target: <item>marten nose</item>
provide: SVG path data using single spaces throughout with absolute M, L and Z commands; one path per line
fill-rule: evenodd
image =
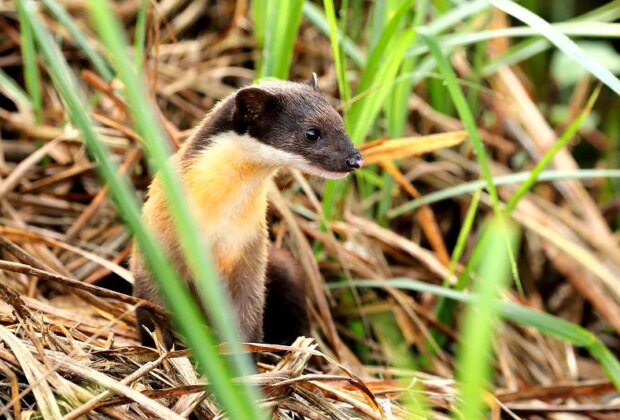
M 362 167 L 363 165 L 363 159 L 362 155 L 358 152 L 351 156 L 346 159 L 346 163 L 349 168 L 354 169 L 358 169 Z

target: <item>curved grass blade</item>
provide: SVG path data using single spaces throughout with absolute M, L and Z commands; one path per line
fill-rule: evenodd
M 462 33 L 445 36 L 438 40 L 439 45 L 443 48 L 451 48 L 471 45 L 480 42 L 501 38 L 511 37 L 514 38 L 540 36 L 540 32 L 530 27 L 525 26 L 523 27 L 514 27 L 474 32 L 472 33 Z M 572 36 L 600 38 L 620 38 L 620 24 L 616 23 L 610 23 L 586 21 L 587 22 L 570 22 L 550 25 L 560 33 Z M 413 57 L 425 54 L 429 51 L 427 47 L 423 46 L 419 46 L 407 52 L 407 57 Z
M 616 358 L 595 335 L 584 328 L 560 318 L 546 313 L 537 311 L 512 302 L 502 302 L 499 308 L 501 316 L 510 321 L 522 325 L 532 327 L 546 335 L 569 343 L 575 346 L 587 349 L 590 353 L 601 365 L 616 388 L 620 392 L 620 363 Z M 326 284 L 330 289 L 337 289 L 353 287 L 364 288 L 384 288 L 389 287 L 432 294 L 468 304 L 473 303 L 473 296 L 470 294 L 408 278 L 396 278 L 385 280 L 359 280 Z
M 489 161 L 484 145 L 480 137 L 473 115 L 459 86 L 454 71 L 446 58 L 442 53 L 436 40 L 431 36 L 427 34 L 421 34 L 436 61 L 441 73 L 445 79 L 447 88 L 464 126 L 468 132 L 480 167 L 482 175 L 486 182 L 488 192 L 490 194 L 494 211 L 499 216 L 502 210 L 499 198 L 493 182 L 493 177 L 491 173 Z
M 607 69 L 595 60 L 568 37 L 555 29 L 552 25 L 537 15 L 531 12 L 525 8 L 509 0 L 487 0 L 496 7 L 538 31 L 543 36 L 570 57 L 578 64 L 582 66 L 617 94 L 620 95 L 620 80 Z
M 316 26 L 319 31 L 326 35 L 330 36 L 330 25 L 327 18 L 319 8 L 311 2 L 308 1 L 304 2 L 302 10 L 304 15 L 312 24 Z M 337 30 L 337 35 L 340 42 L 345 53 L 357 66 L 362 67 L 366 60 L 365 55 L 353 41 L 339 30 Z
M 62 6 L 58 4 L 56 0 L 43 0 L 43 2 L 52 15 L 58 22 L 64 26 L 80 49 L 81 49 L 97 71 L 107 83 L 113 79 L 113 74 L 103 58 L 97 53 L 73 19 Z
M 35 115 L 35 121 L 39 123 L 43 121 L 42 96 L 42 92 L 40 76 L 37 60 L 37 54 L 31 24 L 25 15 L 24 6 L 22 1 L 18 1 L 17 5 L 20 24 L 21 48 L 21 53 L 23 61 L 24 73 L 24 79 L 26 87 Z
M 542 172 L 550 163 L 559 150 L 566 146 L 577 132 L 589 114 L 600 93 L 601 85 L 599 85 L 591 95 L 586 105 L 579 115 L 562 134 L 549 150 L 545 154 L 531 172 L 529 177 L 517 190 L 511 197 L 506 206 L 509 212 L 515 208 L 522 197 L 526 195 L 535 183 L 538 177 Z
M 25 108 L 30 110 L 34 109 L 32 103 L 27 93 L 8 75 L 0 68 L 0 92 L 1 92 L 10 99 L 20 108 Z
M 392 209 L 387 214 L 389 218 L 394 218 L 415 210 L 423 205 L 435 203 L 440 201 L 475 192 L 486 185 L 486 180 L 478 180 L 461 184 L 431 193 Z M 578 170 L 554 170 L 541 172 L 537 178 L 536 182 L 588 179 L 599 178 L 609 178 L 616 179 L 620 178 L 620 170 L 613 169 L 609 170 L 599 169 L 582 169 Z M 523 182 L 531 176 L 531 172 L 527 171 L 497 177 L 493 178 L 494 185 L 499 186 Z

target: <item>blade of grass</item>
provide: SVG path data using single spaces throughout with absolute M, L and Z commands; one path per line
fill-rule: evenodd
M 263 68 L 263 57 L 265 45 L 265 30 L 267 19 L 267 4 L 269 0 L 253 0 L 252 5 L 253 33 L 257 48 L 259 52 L 255 66 L 257 70 Z M 260 75 L 256 74 L 255 78 L 258 79 Z
M 258 78 L 273 77 L 287 80 L 292 59 L 293 47 L 301 20 L 302 12 L 303 0 L 292 0 L 284 2 L 276 0 L 267 0 L 264 2 L 260 2 L 259 6 L 265 7 L 266 12 L 258 12 L 255 8 L 254 17 L 263 20 L 259 25 L 259 38 L 264 35 L 264 46 L 261 61 L 261 65 L 258 72 Z
M 132 229 L 163 292 L 162 294 L 171 309 L 175 323 L 191 347 L 201 351 L 195 351 L 193 355 L 199 364 L 199 368 L 206 374 L 217 397 L 231 417 L 244 418 L 255 413 L 253 407 L 247 408 L 243 400 L 247 398 L 237 385 L 231 382 L 234 370 L 222 361 L 215 349 L 216 342 L 204 327 L 204 320 L 189 293 L 169 263 L 163 250 L 151 233 L 142 223 L 135 195 L 131 193 L 131 189 L 126 178 L 119 177 L 116 166 L 110 159 L 111 154 L 102 142 L 84 111 L 83 101 L 77 95 L 77 86 L 69 68 L 40 18 L 36 15 L 34 3 L 21 0 L 25 15 L 34 29 L 34 33 L 48 64 L 48 68 L 58 90 L 67 105 L 73 123 L 80 129 L 89 148 L 99 163 L 99 170 L 109 186 L 110 191 L 121 214 Z M 144 102 L 141 106 L 148 107 Z
M 134 38 L 134 48 L 135 62 L 136 72 L 139 73 L 142 68 L 144 60 L 144 49 L 146 30 L 146 13 L 149 1 L 150 0 L 141 0 L 140 6 L 137 14 L 135 31 Z
M 25 86 L 33 108 L 35 116 L 35 121 L 40 124 L 43 120 L 42 95 L 42 91 L 40 75 L 37 59 L 37 54 L 31 25 L 25 15 L 24 8 L 22 2 L 18 1 L 17 5 L 20 24 L 21 48 L 21 53 L 23 62 Z
M 620 96 L 620 80 L 582 49 L 573 41 L 565 35 L 557 30 L 550 24 L 542 18 L 523 7 L 509 0 L 487 0 L 496 7 L 538 31 L 543 36 L 551 42 L 558 48 L 574 60 L 611 89 Z
M 26 92 L 10 77 L 0 68 L 0 91 L 17 105 L 18 108 L 25 108 L 30 110 L 34 109 L 32 103 Z
M 479 189 L 474 194 L 461 228 L 452 255 L 449 270 L 449 275 L 444 278 L 443 283 L 443 287 L 449 287 L 449 280 L 455 272 L 457 266 L 465 250 L 476 215 L 481 195 L 481 190 Z M 456 307 L 455 302 L 442 297 L 438 299 L 435 311 L 437 320 L 447 325 L 451 325 L 453 321 L 453 314 Z M 462 290 L 465 285 L 469 284 L 468 277 L 469 269 L 467 266 L 465 270 L 458 278 L 458 283 L 454 286 L 458 290 Z M 432 331 L 435 342 L 439 345 L 443 345 L 446 340 L 446 336 L 437 330 Z M 427 343 L 427 348 L 434 352 L 435 350 L 431 343 Z
M 343 110 L 346 116 L 346 108 L 350 95 L 348 82 L 346 76 L 346 63 L 340 49 L 340 45 L 341 41 L 338 36 L 338 30 L 334 5 L 332 0 L 324 0 L 323 2 L 326 15 L 329 25 L 329 33 L 333 54 L 337 77 L 338 86 L 341 98 L 344 102 L 345 106 Z
M 538 177 L 542 172 L 551 162 L 558 151 L 565 147 L 577 132 L 589 114 L 600 93 L 601 85 L 599 84 L 590 97 L 584 108 L 577 117 L 562 134 L 549 150 L 545 154 L 531 172 L 529 177 L 517 190 L 511 197 L 506 206 L 507 211 L 511 212 L 517 205 L 520 200 L 526 195 L 536 182 Z
M 494 212 L 499 216 L 502 210 L 498 195 L 494 185 L 487 154 L 483 143 L 478 131 L 473 115 L 459 86 L 454 71 L 446 58 L 442 53 L 435 39 L 431 36 L 427 34 L 421 34 L 436 61 L 441 73 L 445 79 L 446 85 L 455 106 L 462 122 L 469 134 L 481 171 L 481 173 L 486 182 L 487 189 L 491 197 Z
M 416 363 L 409 344 L 406 340 L 392 312 L 382 312 L 374 314 L 369 317 L 374 333 L 386 356 L 391 366 L 403 369 L 416 370 Z M 415 392 L 409 392 L 404 399 L 405 406 L 413 416 L 413 418 L 428 419 L 430 414 L 427 400 L 419 383 L 415 383 L 411 386 Z M 402 380 L 402 388 L 406 388 L 410 385 Z
M 489 6 L 486 0 L 472 0 L 474 1 L 462 2 L 456 7 L 446 11 L 429 23 L 426 29 L 433 34 L 437 34 L 447 29 L 450 29 L 466 20 L 467 18 L 476 14 L 490 7 Z
M 56 0 L 42 0 L 46 7 L 52 15 L 70 34 L 77 45 L 84 53 L 93 66 L 106 82 L 112 81 L 113 75 L 109 67 L 101 56 L 97 52 L 70 15 L 66 11 Z
M 397 39 L 392 43 L 387 56 L 382 58 L 377 57 L 376 72 L 373 74 L 368 86 L 376 85 L 380 87 L 352 105 L 346 121 L 347 129 L 355 145 L 362 143 L 370 130 L 374 122 L 377 115 L 389 93 L 391 85 L 395 79 L 406 49 L 411 43 L 415 35 L 415 31 L 411 30 L 407 30 L 402 33 L 399 33 Z M 360 84 L 358 92 L 363 92 L 364 88 L 362 84 L 364 80 Z M 381 65 L 378 64 L 380 59 Z
M 532 327 L 546 335 L 569 343 L 575 346 L 585 348 L 601 365 L 614 386 L 620 391 L 620 363 L 616 358 L 594 334 L 582 327 L 555 316 L 528 308 L 521 305 L 509 302 L 502 302 L 499 308 L 499 312 L 502 317 L 512 322 L 525 326 Z M 395 278 L 386 280 L 357 280 L 346 282 L 329 283 L 327 286 L 331 289 L 337 289 L 353 287 L 364 288 L 383 288 L 390 287 L 432 294 L 468 304 L 473 302 L 473 296 L 470 294 L 408 278 Z
M 479 189 L 473 194 L 472 200 L 468 209 L 456 242 L 451 259 L 450 268 L 450 274 L 454 274 L 459 261 L 461 258 L 464 252 L 467 240 L 469 237 L 477 211 L 481 195 L 481 190 Z M 444 286 L 448 286 L 448 277 L 444 281 Z
M 451 48 L 465 46 L 481 42 L 499 38 L 514 37 L 524 37 L 541 36 L 538 30 L 525 26 L 523 27 L 514 27 L 474 32 L 472 33 L 461 33 L 445 36 L 438 39 L 438 42 L 441 48 Z M 563 34 L 567 35 L 583 37 L 604 38 L 620 38 L 620 24 L 616 23 L 607 23 L 601 22 L 587 21 L 585 22 L 570 22 L 554 24 L 551 25 L 555 30 Z M 415 57 L 427 53 L 429 49 L 425 46 L 419 46 L 408 51 L 407 57 Z
M 421 197 L 394 208 L 388 212 L 388 218 L 395 218 L 412 211 L 423 205 L 435 203 L 447 199 L 453 198 L 461 195 L 473 193 L 486 185 L 486 180 L 479 180 L 460 184 L 434 192 Z M 616 179 L 620 178 L 620 170 L 613 169 L 609 170 L 599 169 L 582 169 L 578 170 L 556 170 L 544 171 L 537 177 L 536 182 L 588 179 L 599 178 L 607 178 Z M 507 185 L 526 181 L 531 176 L 531 172 L 527 171 L 496 177 L 492 179 L 495 186 Z
M 330 26 L 328 20 L 321 10 L 321 9 L 311 2 L 307 1 L 303 3 L 303 13 L 309 22 L 316 26 L 319 31 L 328 36 L 330 36 Z M 365 55 L 353 41 L 339 30 L 337 30 L 337 36 L 344 52 L 357 66 L 362 67 L 366 60 Z
M 388 123 L 388 132 L 391 137 L 396 138 L 403 135 L 405 126 L 409 112 L 407 102 L 414 83 L 414 78 L 408 77 L 397 81 L 393 88 L 390 100 L 386 103 L 386 111 Z M 428 0 L 418 0 L 415 5 L 415 14 L 410 24 L 415 28 L 419 27 L 423 23 L 427 13 L 428 7 Z M 404 60 L 400 73 L 401 75 L 410 73 L 414 70 L 416 62 L 415 58 L 411 57 Z M 418 42 L 415 37 L 413 43 Z
M 399 31 L 400 25 L 413 3 L 413 0 L 407 0 L 398 9 L 384 27 L 376 44 L 369 55 L 358 86 L 356 92 L 358 96 L 374 85 L 381 87 L 373 91 L 353 103 L 345 121 L 346 127 L 354 143 L 359 145 L 368 133 L 373 123 L 375 118 L 391 90 L 391 85 L 394 81 L 403 59 L 404 49 L 409 47 L 416 34 L 413 30 L 408 30 L 403 33 Z
M 204 239 L 197 234 L 195 220 L 187 205 L 184 194 L 169 159 L 170 153 L 169 144 L 163 136 L 161 128 L 148 102 L 144 83 L 139 78 L 126 54 L 126 44 L 123 38 L 123 32 L 117 19 L 113 14 L 106 2 L 90 2 L 88 6 L 94 25 L 109 53 L 114 59 L 119 78 L 124 83 L 127 101 L 133 112 L 133 118 L 138 130 L 143 136 L 149 153 L 159 171 L 160 179 L 165 190 L 169 208 L 180 239 L 180 244 L 194 277 L 199 296 L 208 312 L 209 318 L 222 340 L 228 342 L 232 351 L 228 360 L 231 370 L 238 376 L 248 376 L 252 371 L 249 357 L 241 352 L 239 331 L 234 326 L 238 325 L 232 310 L 230 300 L 211 263 Z M 258 399 L 258 392 L 252 384 L 233 385 L 229 383 L 222 383 L 222 395 L 225 389 L 227 398 L 225 405 L 229 411 L 235 398 L 235 411 L 256 418 L 263 416 L 262 411 L 255 403 Z M 201 347 L 193 347 L 203 353 Z
M 460 402 L 457 409 L 458 417 L 468 419 L 481 418 L 485 417 L 484 399 L 492 374 L 492 351 L 495 333 L 499 322 L 498 314 L 501 296 L 509 283 L 511 275 L 510 264 L 510 252 L 502 245 L 507 239 L 514 253 L 518 240 L 518 229 L 506 219 L 494 218 L 485 229 L 483 235 L 487 236 L 482 253 L 486 256 L 482 260 L 474 287 L 471 304 L 466 307 L 462 329 L 460 334 L 461 338 L 458 355 L 458 370 Z
M 500 67 L 513 65 L 532 57 L 548 49 L 552 44 L 545 38 L 533 38 L 521 42 L 511 46 L 507 53 L 496 58 L 485 66 L 482 73 L 485 77 L 495 73 Z M 620 18 L 620 0 L 615 0 L 605 5 L 570 20 L 569 22 L 584 22 L 588 21 L 596 23 L 600 22 L 604 23 L 611 22 Z

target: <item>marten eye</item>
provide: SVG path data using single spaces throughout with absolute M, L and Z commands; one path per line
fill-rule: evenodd
M 313 141 L 313 142 L 318 140 L 319 139 L 321 135 L 319 130 L 314 128 L 310 128 L 305 131 L 305 135 L 308 140 Z

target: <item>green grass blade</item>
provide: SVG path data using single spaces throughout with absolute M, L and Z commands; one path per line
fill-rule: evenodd
M 481 171 L 482 175 L 486 182 L 487 189 L 491 197 L 494 212 L 499 216 L 502 210 L 498 195 L 494 185 L 487 154 L 483 143 L 478 132 L 477 126 L 472 113 L 462 92 L 458 84 L 454 71 L 446 58 L 442 53 L 435 39 L 431 35 L 421 34 L 436 61 L 441 73 L 445 79 L 449 93 L 461 119 L 465 127 L 469 134 Z
M 599 341 L 596 336 L 584 328 L 560 318 L 543 312 L 533 310 L 518 304 L 503 301 L 499 308 L 502 317 L 512 322 L 525 326 L 531 327 L 546 335 L 569 343 L 575 346 L 586 348 L 590 353 L 601 365 L 616 388 L 620 392 L 620 363 L 613 354 L 608 351 L 601 350 L 601 347 L 605 348 L 604 344 Z M 330 283 L 326 286 L 332 289 L 338 289 L 354 287 L 363 288 L 381 288 L 390 287 L 432 294 L 465 303 L 473 303 L 472 295 L 470 294 L 408 278 L 395 278 L 386 280 L 359 280 L 343 282 Z
M 307 0 L 303 5 L 303 13 L 307 20 L 315 26 L 322 33 L 330 37 L 330 28 L 328 20 L 319 7 Z M 363 52 L 351 39 L 338 30 L 337 33 L 340 43 L 344 52 L 357 66 L 362 67 L 366 60 L 365 54 Z
M 414 78 L 410 77 L 404 77 L 396 82 L 393 88 L 391 96 L 386 105 L 388 132 L 393 139 L 403 135 L 406 123 L 409 114 L 408 99 L 414 83 Z M 428 0 L 418 0 L 415 5 L 415 14 L 411 23 L 415 29 L 423 23 L 427 13 L 428 7 Z M 404 60 L 399 74 L 404 75 L 411 73 L 415 69 L 416 59 L 412 57 Z M 414 44 L 418 39 L 414 39 Z
M 461 33 L 445 36 L 439 39 L 438 42 L 441 48 L 452 48 L 466 46 L 473 44 L 499 38 L 540 36 L 539 30 L 527 27 L 514 27 L 474 32 L 472 33 Z M 620 38 L 620 24 L 616 23 L 609 23 L 588 21 L 586 22 L 574 22 L 555 24 L 550 25 L 556 30 L 566 35 L 597 38 Z M 418 56 L 428 52 L 428 48 L 424 46 L 419 46 L 408 51 L 407 56 L 412 57 Z
M 431 204 L 447 199 L 453 198 L 461 195 L 473 193 L 486 185 L 486 180 L 475 181 L 464 183 L 437 191 L 408 202 L 391 210 L 387 214 L 389 218 L 394 218 L 412 211 L 424 205 Z M 596 178 L 601 178 L 620 179 L 620 170 L 612 169 L 608 170 L 602 169 L 581 169 L 579 170 L 558 170 L 544 171 L 537 177 L 536 182 L 556 181 L 567 180 L 584 180 Z M 531 176 L 531 172 L 527 171 L 496 177 L 492 179 L 495 186 L 500 186 L 524 182 Z
M 103 58 L 99 55 L 88 40 L 70 15 L 66 11 L 56 0 L 42 0 L 46 7 L 52 15 L 70 34 L 77 45 L 84 53 L 95 69 L 102 77 L 106 81 L 111 81 L 113 77 L 113 74 Z
M 144 51 L 146 31 L 146 14 L 149 0 L 141 0 L 140 6 L 138 10 L 134 38 L 134 48 L 135 62 L 136 72 L 139 73 L 142 68 L 144 60 Z
M 39 123 L 43 121 L 42 96 L 41 79 L 37 59 L 37 54 L 31 24 L 25 16 L 24 6 L 22 1 L 18 1 L 17 4 L 20 24 L 21 46 L 21 53 L 23 61 L 24 73 L 24 78 L 27 92 L 35 114 L 35 121 Z
M 482 76 L 487 77 L 495 73 L 503 67 L 515 65 L 549 49 L 552 44 L 543 38 L 534 38 L 523 41 L 512 46 L 505 53 L 498 56 L 485 65 L 482 70 Z
M 333 54 L 337 77 L 338 86 L 341 99 L 345 102 L 345 107 L 349 100 L 349 88 L 346 76 L 346 61 L 341 53 L 340 44 L 341 40 L 338 36 L 338 28 L 333 0 L 325 0 L 323 2 L 327 19 L 329 24 L 329 33 Z M 346 115 L 346 107 L 344 111 Z
M 167 303 L 172 311 L 174 321 L 191 346 L 201 350 L 193 352 L 200 368 L 209 378 L 216 395 L 230 416 L 236 418 L 247 418 L 255 412 L 244 407 L 244 395 L 231 380 L 233 372 L 221 359 L 215 349 L 216 342 L 204 327 L 204 319 L 182 282 L 168 261 L 162 248 L 142 222 L 135 194 L 131 192 L 131 188 L 126 177 L 119 176 L 117 167 L 110 158 L 111 154 L 99 137 L 84 110 L 84 103 L 77 94 L 78 88 L 69 68 L 60 51 L 42 21 L 36 14 L 33 1 L 22 1 L 25 19 L 30 23 L 34 34 L 48 65 L 48 69 L 60 94 L 66 103 L 72 122 L 81 131 L 89 149 L 97 161 L 100 173 L 106 181 L 119 211 L 133 231 L 155 275 Z M 142 106 L 149 107 L 145 102 Z
M 163 135 L 157 119 L 148 103 L 143 81 L 139 79 L 131 62 L 126 54 L 126 43 L 123 38 L 123 32 L 118 22 L 105 2 L 91 2 L 88 7 L 96 28 L 109 54 L 114 57 L 114 62 L 120 79 L 124 84 L 127 101 L 133 113 L 133 118 L 139 132 L 143 135 L 147 149 L 157 169 L 168 200 L 168 205 L 179 236 L 180 244 L 194 277 L 198 292 L 214 328 L 218 331 L 221 340 L 229 342 L 232 352 L 229 360 L 231 369 L 238 376 L 244 376 L 252 373 L 249 357 L 241 352 L 239 333 L 234 326 L 238 325 L 231 309 L 230 300 L 211 263 L 203 238 L 199 237 L 195 229 L 195 220 L 187 205 L 184 194 L 169 159 L 170 153 L 169 145 Z M 258 392 L 254 387 L 248 384 L 241 386 L 228 384 L 222 384 L 230 396 L 223 404 L 228 410 L 232 409 L 232 401 L 236 399 L 234 410 L 238 413 L 252 414 L 254 418 L 262 417 L 261 411 L 255 403 L 258 399 Z
M 455 269 L 465 250 L 465 247 L 475 219 L 481 195 L 481 190 L 477 190 L 474 194 L 461 228 L 451 257 L 450 272 L 454 273 Z M 444 284 L 446 285 L 447 278 Z
M 24 107 L 31 110 L 33 109 L 32 103 L 27 93 L 8 75 L 0 68 L 0 91 L 6 96 L 14 102 L 15 102 L 18 107 Z
M 258 48 L 263 48 L 265 43 L 265 30 L 267 18 L 267 2 L 270 0 L 252 0 L 252 6 L 253 28 L 253 33 L 257 43 Z
M 460 416 L 465 419 L 484 418 L 484 399 L 492 371 L 492 351 L 495 334 L 499 320 L 498 316 L 500 299 L 511 278 L 510 263 L 510 254 L 503 244 L 507 239 L 512 250 L 516 250 L 518 232 L 515 225 L 511 224 L 507 219 L 495 218 L 490 223 L 483 234 L 487 236 L 482 252 L 485 256 L 478 271 L 478 275 L 475 283 L 472 304 L 467 306 L 465 311 L 460 343 L 458 361 L 459 393 L 461 398 L 458 410 Z
M 369 76 L 368 88 L 374 85 L 379 87 L 361 99 L 352 104 L 346 121 L 347 129 L 355 145 L 360 143 L 364 140 L 371 128 L 384 102 L 391 90 L 391 86 L 395 79 L 406 49 L 411 43 L 415 35 L 414 30 L 406 30 L 397 37 L 394 41 L 386 56 L 382 58 L 380 65 L 377 65 L 376 70 L 371 78 Z M 357 95 L 365 91 L 365 80 L 363 79 L 358 90 Z M 379 64 L 379 58 L 377 58 L 377 64 Z
M 481 190 L 479 189 L 474 194 L 461 228 L 451 258 L 451 262 L 449 270 L 451 276 L 455 272 L 457 265 L 461 258 L 465 250 L 476 215 L 481 195 Z M 453 320 L 453 314 L 456 306 L 453 302 L 441 296 L 438 300 L 435 311 L 437 320 L 447 325 L 451 325 Z M 476 255 L 475 251 L 464 271 L 458 278 L 458 282 L 455 288 L 462 291 L 469 283 L 469 274 L 471 270 L 470 265 L 475 265 Z M 440 346 L 444 343 L 446 339 L 445 335 L 436 330 L 433 330 L 433 338 Z M 443 287 L 449 287 L 449 276 L 443 280 Z M 433 351 L 435 350 L 429 342 L 426 346 Z
M 531 172 L 529 177 L 517 190 L 511 197 L 506 206 L 509 212 L 515 208 L 522 197 L 526 195 L 536 182 L 538 177 L 542 172 L 551 162 L 554 156 L 564 147 L 568 144 L 568 143 L 578 131 L 584 121 L 589 114 L 600 93 L 601 85 L 599 85 L 591 95 L 585 107 L 580 113 L 578 117 L 573 121 L 560 137 L 545 154 Z
M 276 0 L 266 0 L 265 2 L 261 2 L 266 11 L 262 12 L 256 11 L 256 5 L 254 11 L 256 19 L 257 14 L 264 23 L 259 23 L 259 29 L 262 33 L 258 34 L 259 39 L 264 36 L 264 45 L 261 63 L 258 73 L 259 78 L 273 77 L 287 80 L 292 59 L 293 47 L 301 20 L 302 12 L 303 0 L 292 0 L 283 2 Z
M 500 67 L 513 65 L 528 59 L 548 49 L 552 45 L 546 38 L 532 38 L 511 46 L 507 52 L 494 59 L 484 67 L 482 73 L 485 77 L 495 73 Z M 569 22 L 591 22 L 594 26 L 597 23 L 603 23 L 612 22 L 620 18 L 620 0 L 615 0 L 607 4 L 570 20 Z
M 447 29 L 451 29 L 464 21 L 471 16 L 477 14 L 490 7 L 487 0 L 472 0 L 474 1 L 461 2 L 458 6 L 446 11 L 429 23 L 425 30 L 432 34 L 437 34 Z
M 565 35 L 553 28 L 553 26 L 540 17 L 521 6 L 509 0 L 487 0 L 496 7 L 533 28 L 555 45 L 566 54 L 587 70 L 616 93 L 620 96 L 620 80 L 583 50 L 573 41 Z
M 399 7 L 391 18 L 384 27 L 375 45 L 372 49 L 369 55 L 358 86 L 356 91 L 356 95 L 360 95 L 367 91 L 372 85 L 378 85 L 377 80 L 381 75 L 379 69 L 393 60 L 398 62 L 398 68 L 402 60 L 402 56 L 394 55 L 390 55 L 390 50 L 395 48 L 396 39 L 406 15 L 410 10 L 414 0 L 407 0 Z M 376 102 L 375 96 L 385 91 L 386 95 L 392 90 L 386 88 L 384 84 L 378 84 L 383 88 L 372 91 L 361 99 L 352 104 L 350 114 L 346 120 L 349 132 L 353 140 L 358 145 L 364 138 L 358 138 L 359 134 L 355 134 L 357 128 L 359 125 L 364 137 L 369 130 L 373 120 L 367 121 L 360 120 L 365 108 L 371 104 Z M 411 37 L 411 42 L 415 38 L 415 32 Z M 392 83 L 390 79 L 387 83 Z M 365 124 L 367 128 L 362 128 Z M 393 79 L 397 76 L 394 74 Z
M 612 21 L 620 19 L 620 0 L 613 0 L 604 5 L 599 7 L 584 14 L 577 18 L 576 20 L 589 20 Z

